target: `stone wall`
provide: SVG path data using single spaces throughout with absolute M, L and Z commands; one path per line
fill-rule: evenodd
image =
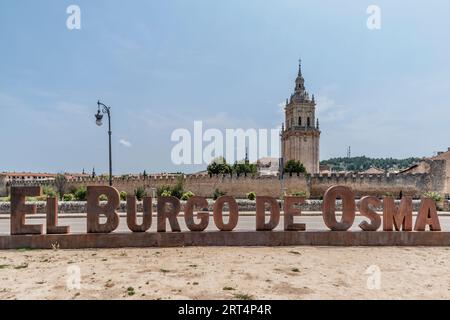
M 428 174 L 411 174 L 407 175 L 395 174 L 377 174 L 373 175 L 353 174 L 328 174 L 311 176 L 311 197 L 316 198 L 321 197 L 328 188 L 333 185 L 342 185 L 350 187 L 355 193 L 358 198 L 367 195 L 371 195 L 380 197 L 389 194 L 398 197 L 401 193 L 404 196 L 411 196 L 415 198 L 420 198 L 424 192 L 432 190 L 430 180 Z
M 436 191 L 444 195 L 450 193 L 448 187 L 447 162 L 442 160 L 435 160 L 430 163 L 430 171 L 426 173 L 371 174 L 321 174 L 293 176 L 285 175 L 282 181 L 277 177 L 271 176 L 258 177 L 230 176 L 188 175 L 184 176 L 184 190 L 190 191 L 199 196 L 211 197 L 216 189 L 236 198 L 245 198 L 249 192 L 254 192 L 258 195 L 265 196 L 279 197 L 285 192 L 289 194 L 303 191 L 309 193 L 313 199 L 320 199 L 329 187 L 335 185 L 345 185 L 355 191 L 357 197 L 372 195 L 381 197 L 389 193 L 397 197 L 401 194 L 419 199 L 426 191 Z M 159 176 L 114 178 L 113 185 L 120 191 L 124 191 L 131 195 L 138 187 L 144 187 L 149 196 L 155 196 L 157 188 L 164 186 L 174 186 L 179 178 L 175 175 L 157 175 Z M 104 178 L 71 179 L 68 184 L 73 188 L 84 186 L 108 185 L 108 180 Z M 14 185 L 36 185 L 36 183 L 26 181 Z M 41 182 L 40 185 L 50 185 L 54 182 Z
M 281 189 L 281 181 L 276 177 L 261 177 L 227 176 L 191 175 L 186 175 L 184 181 L 184 190 L 190 191 L 199 196 L 212 197 L 216 188 L 228 195 L 238 198 L 245 198 L 248 193 L 253 192 L 259 195 L 278 197 L 282 194 Z M 119 178 L 114 180 L 114 186 L 120 191 L 124 191 L 128 193 L 132 193 L 139 187 L 144 187 L 148 195 L 153 195 L 156 189 L 163 186 L 174 186 L 178 181 L 176 176 L 152 176 L 145 179 L 126 178 L 124 179 Z M 308 181 L 304 176 L 286 177 L 283 183 L 288 193 L 304 191 L 308 192 L 309 188 Z M 81 181 L 74 181 L 70 183 L 74 187 L 89 185 L 108 185 L 108 180 L 92 179 Z

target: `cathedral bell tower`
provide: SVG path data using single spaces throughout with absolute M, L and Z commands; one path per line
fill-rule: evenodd
M 285 114 L 285 124 L 281 135 L 282 145 L 282 151 L 283 163 L 285 164 L 290 160 L 300 161 L 305 167 L 309 174 L 319 173 L 320 137 L 319 122 L 315 114 L 316 104 L 314 94 L 311 98 L 305 88 L 305 81 L 302 74 L 301 61 L 299 62 L 299 72 L 295 84 L 294 94 L 286 101 Z

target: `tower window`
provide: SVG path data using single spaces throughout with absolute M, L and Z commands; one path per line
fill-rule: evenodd
M 308 116 L 307 121 L 307 125 L 309 128 L 311 124 L 310 119 Z
M 299 117 L 299 123 L 298 121 L 300 127 L 302 124 L 302 119 L 303 118 Z

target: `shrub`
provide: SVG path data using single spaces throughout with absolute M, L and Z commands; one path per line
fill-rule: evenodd
M 126 201 L 127 197 L 127 193 L 125 191 L 121 191 L 120 194 L 120 200 L 122 201 Z
M 251 192 L 247 194 L 247 199 L 252 201 L 256 200 L 256 194 L 255 192 Z
M 213 197 L 214 200 L 216 200 L 222 196 L 226 195 L 227 194 L 223 192 L 218 189 L 217 188 L 214 192 Z
M 101 196 L 100 194 L 99 200 L 102 201 L 108 201 L 108 199 L 106 195 L 102 194 Z
M 193 192 L 189 191 L 190 192 L 185 192 L 181 198 L 181 200 L 186 201 L 193 197 L 194 196 L 196 195 Z
M 443 197 L 443 196 L 436 192 L 426 192 L 424 195 L 424 197 L 433 199 L 434 201 L 438 202 L 442 202 L 444 198 Z
M 146 196 L 146 192 L 144 187 L 138 187 L 135 191 L 135 195 L 138 200 L 141 201 L 142 201 L 145 196 Z
M 164 192 L 169 191 L 170 191 L 171 187 L 170 186 L 164 185 L 165 186 L 161 186 L 157 188 L 157 192 L 156 192 L 158 197 L 161 197 Z
M 308 192 L 304 191 L 300 191 L 298 192 L 294 192 L 293 191 L 292 196 L 296 197 L 300 197 L 307 198 L 309 197 Z
M 63 201 L 74 201 L 75 199 L 75 195 L 74 195 L 70 193 L 68 194 L 64 194 L 63 197 Z
M 180 176 L 178 176 L 176 185 L 175 186 L 171 188 L 171 192 L 172 196 L 177 197 L 175 198 L 181 199 L 184 193 L 184 178 L 181 174 Z
M 79 187 L 79 188 L 75 190 L 74 194 L 76 202 L 77 201 L 86 201 L 87 199 L 87 191 L 86 187 Z
M 163 196 L 161 197 L 173 196 L 181 200 L 184 194 L 184 178 L 181 174 L 177 179 L 177 182 L 173 187 L 169 186 L 162 186 L 157 188 L 157 196 L 159 197 Z
M 161 197 L 170 197 L 172 196 L 172 192 L 170 190 L 166 190 L 162 192 Z
M 52 187 L 48 186 L 44 186 L 43 189 L 43 193 L 45 196 L 53 198 L 56 197 L 56 192 Z

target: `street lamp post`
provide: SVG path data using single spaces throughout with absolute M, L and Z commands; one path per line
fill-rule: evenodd
M 98 106 L 98 111 L 96 115 L 95 114 L 96 122 L 97 126 L 102 126 L 103 114 L 107 114 L 108 118 L 108 122 L 109 128 L 108 126 L 109 144 L 109 185 L 111 186 L 113 185 L 112 170 L 112 143 L 111 139 L 112 135 L 111 126 L 111 116 L 110 107 L 107 106 L 99 101 L 97 102 Z

